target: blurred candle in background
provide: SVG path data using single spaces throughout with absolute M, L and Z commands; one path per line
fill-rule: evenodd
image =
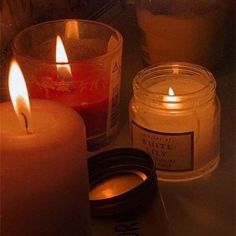
M 219 62 L 223 55 L 225 34 L 226 5 L 225 1 L 217 0 L 210 1 L 206 0 L 195 1 L 193 0 L 175 0 L 171 1 L 161 0 L 138 0 L 136 3 L 136 8 L 137 20 L 141 33 L 141 46 L 143 53 L 143 59 L 146 64 L 152 64 L 173 61 L 184 61 L 202 65 L 208 68 L 216 66 Z

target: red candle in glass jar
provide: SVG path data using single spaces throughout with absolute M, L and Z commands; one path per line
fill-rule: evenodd
M 57 63 L 55 67 L 50 67 L 50 69 L 39 72 L 31 82 L 30 87 L 30 93 L 33 98 L 42 98 L 56 100 L 65 104 L 73 108 L 80 113 L 84 120 L 86 128 L 87 139 L 88 138 L 100 135 L 106 131 L 108 111 L 108 105 L 109 101 L 108 98 L 109 92 L 108 79 L 108 75 L 96 65 L 91 64 L 88 59 L 86 62 L 72 63 L 68 65 L 68 58 L 61 38 L 57 35 L 56 44 L 56 61 Z
M 86 127 L 87 138 L 93 136 L 106 132 L 108 109 L 108 105 L 109 83 L 108 76 L 105 72 L 94 65 L 84 62 L 73 64 L 70 66 L 71 71 L 71 76 L 67 76 L 67 78 L 59 73 L 60 72 L 57 68 L 46 71 L 42 71 L 38 73 L 34 80 L 31 81 L 30 85 L 30 94 L 32 98 L 42 98 L 56 100 L 65 104 L 73 108 L 80 113 L 84 120 Z

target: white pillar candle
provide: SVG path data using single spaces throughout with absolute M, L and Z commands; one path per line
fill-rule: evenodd
M 81 235 L 89 235 L 89 208 L 88 195 L 86 153 L 86 140 L 84 123 L 78 114 L 69 108 L 55 102 L 40 100 L 32 100 L 32 134 L 28 134 L 23 130 L 18 121 L 10 102 L 0 104 L 1 124 L 1 133 L 0 131 L 1 144 L 0 148 L 1 154 L 1 226 L 3 235 L 47 235 L 47 233 L 65 232 L 69 234 L 73 230 Z
M 134 80 L 134 96 L 130 104 L 130 112 L 132 140 L 134 147 L 142 149 L 149 153 L 156 161 L 159 179 L 174 181 L 188 180 L 198 178 L 207 173 L 211 172 L 217 165 L 219 161 L 219 135 L 220 107 L 219 102 L 215 94 L 215 81 L 211 73 L 201 67 L 195 65 L 180 63 L 179 65 L 169 64 L 146 69 L 138 74 Z M 171 87 L 174 93 L 169 93 Z
M 1 189 L 0 197 L 1 205 L 1 232 L 4 236 L 25 235 L 90 235 L 90 226 L 87 173 L 87 159 L 85 128 L 82 118 L 74 111 L 70 108 L 55 102 L 42 100 L 31 100 L 31 126 L 30 133 L 23 129 L 19 122 L 10 102 L 0 103 L 1 124 L 0 135 L 0 159 L 1 163 L 0 167 Z

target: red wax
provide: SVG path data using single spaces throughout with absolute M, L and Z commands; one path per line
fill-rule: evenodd
M 71 65 L 72 77 L 63 80 L 59 75 L 56 68 L 46 70 L 39 72 L 31 82 L 29 86 L 30 96 L 34 98 L 52 99 L 63 103 L 75 109 L 83 117 L 86 127 L 87 137 L 98 135 L 105 132 L 107 126 L 108 104 L 109 84 L 108 75 L 104 71 L 93 65 L 86 63 Z

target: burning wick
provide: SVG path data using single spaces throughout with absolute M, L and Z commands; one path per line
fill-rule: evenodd
M 27 88 L 22 71 L 21 71 L 20 67 L 16 61 L 17 60 L 12 60 L 11 65 L 10 63 L 9 78 L 8 82 L 9 86 L 9 90 L 12 103 L 14 109 L 21 125 L 24 130 L 25 130 L 27 134 L 31 134 L 30 128 L 31 120 L 30 104 L 29 99 Z
M 168 93 L 169 96 L 174 96 L 175 94 L 172 88 L 170 86 Z
M 25 128 L 27 134 L 32 134 L 32 133 L 29 128 L 28 124 L 28 120 L 26 115 L 22 112 L 19 113 L 22 115 L 22 116 L 24 120 Z
M 177 97 L 176 99 L 174 91 L 170 86 L 168 93 L 167 101 L 170 102 L 177 102 Z

